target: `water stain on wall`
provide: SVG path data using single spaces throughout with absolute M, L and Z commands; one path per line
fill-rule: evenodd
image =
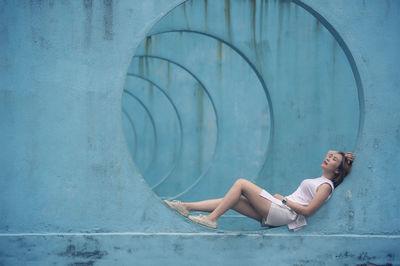
M 209 29 L 208 28 L 208 0 L 204 0 L 204 19 L 206 33 Z
M 103 4 L 104 8 L 104 39 L 107 40 L 112 40 L 113 38 L 113 0 L 104 0 Z
M 151 54 L 149 53 L 152 45 L 152 38 L 153 37 L 149 36 L 147 38 L 146 36 L 145 47 L 145 54 L 147 55 Z
M 83 2 L 85 13 L 85 27 L 84 31 L 85 41 L 85 46 L 86 48 L 90 46 L 91 41 L 92 27 L 93 6 L 93 0 L 83 0 Z
M 232 41 L 232 37 L 231 22 L 231 5 L 230 0 L 225 0 L 225 6 L 224 10 L 225 18 L 226 28 L 228 35 L 228 40 L 231 41 Z
M 189 28 L 189 24 L 187 16 L 186 4 L 185 2 L 182 6 L 184 19 L 186 24 L 186 27 Z
M 77 258 L 94 259 L 98 260 L 101 259 L 108 254 L 106 251 L 102 251 L 97 249 L 89 249 L 88 251 L 88 248 L 84 246 L 80 248 L 78 248 L 74 245 L 71 244 L 67 246 L 65 251 L 63 252 L 58 253 L 57 255 L 63 257 L 72 257 Z

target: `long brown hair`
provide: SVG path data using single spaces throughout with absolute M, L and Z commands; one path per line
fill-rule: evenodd
M 337 170 L 338 170 L 338 173 L 335 173 L 335 174 L 332 180 L 333 183 L 335 188 L 341 184 L 346 176 L 349 174 L 352 168 L 352 161 L 346 159 L 345 154 L 344 152 L 340 151 L 337 152 L 337 153 L 342 155 L 342 160 Z

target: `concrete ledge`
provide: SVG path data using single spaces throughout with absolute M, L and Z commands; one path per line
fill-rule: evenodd
M 55 264 L 61 260 L 66 264 L 91 265 L 153 265 L 161 263 L 167 265 L 205 265 L 209 263 L 220 265 L 243 265 L 247 263 L 259 263 L 271 265 L 323 265 L 364 264 L 368 263 L 381 264 L 400 264 L 400 235 L 334 235 L 275 233 L 255 232 L 217 232 L 187 233 L 165 232 L 154 233 L 136 232 L 106 233 L 74 233 L 0 234 L 0 261 L 6 265 L 46 265 Z

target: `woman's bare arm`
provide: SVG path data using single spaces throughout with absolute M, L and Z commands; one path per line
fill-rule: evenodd
M 307 217 L 311 216 L 312 214 L 320 208 L 329 196 L 331 194 L 332 190 L 331 186 L 327 183 L 324 183 L 319 186 L 317 190 L 316 194 L 308 206 L 304 206 L 289 200 L 287 200 L 286 205 L 296 212 Z M 282 195 L 276 194 L 273 196 L 281 201 L 284 197 Z

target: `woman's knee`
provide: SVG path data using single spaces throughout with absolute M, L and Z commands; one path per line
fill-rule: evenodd
M 252 182 L 249 181 L 249 180 L 242 178 L 240 178 L 236 180 L 234 184 L 234 186 L 238 186 L 242 187 L 247 184 Z

